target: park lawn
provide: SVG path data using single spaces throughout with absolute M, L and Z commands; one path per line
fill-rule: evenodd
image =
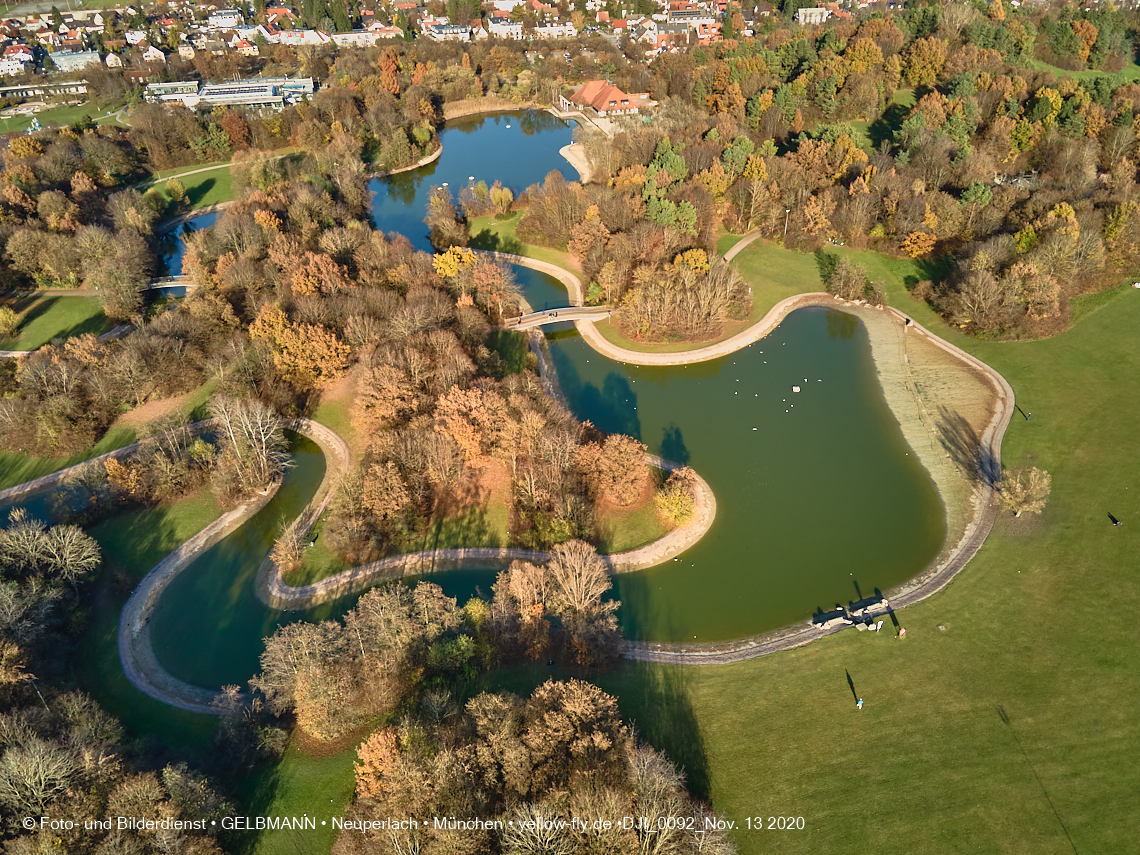
M 423 534 L 407 537 L 398 549 L 399 554 L 436 549 L 471 547 L 506 547 L 509 543 L 510 504 L 508 495 L 503 490 L 494 490 L 483 505 L 460 512 L 437 517 Z
M 671 529 L 661 521 L 651 500 L 628 510 L 611 510 L 601 515 L 597 521 L 598 537 L 596 546 L 599 553 L 610 554 L 623 552 L 641 547 L 653 542 L 668 534 Z
M 229 162 L 205 171 L 179 178 L 185 189 L 191 210 L 233 200 L 232 177 Z M 153 185 L 166 200 L 171 201 L 165 186 L 167 179 L 160 179 Z
M 1051 71 L 1055 74 L 1062 77 L 1073 77 L 1079 80 L 1085 81 L 1105 76 L 1112 76 L 1118 73 L 1125 82 L 1134 82 L 1140 79 L 1140 65 L 1135 61 L 1131 62 L 1120 72 L 1113 73 L 1095 70 L 1071 71 L 1034 59 L 1030 64 L 1032 68 Z
M 141 693 L 130 684 L 123 672 L 118 654 L 117 639 L 121 610 L 136 584 L 172 550 L 190 538 L 222 513 L 208 487 L 204 488 L 167 505 L 127 510 L 87 529 L 102 548 L 104 564 L 98 578 L 84 594 L 90 606 L 90 620 L 75 656 L 74 676 L 97 701 L 135 735 L 152 734 L 174 746 L 181 746 L 194 753 L 208 750 L 216 719 L 174 709 Z
M 88 333 L 99 335 L 113 328 L 114 323 L 104 315 L 100 298 L 64 295 L 58 296 L 11 298 L 0 298 L 0 305 L 5 305 L 21 314 L 20 324 L 16 331 L 16 338 L 10 340 L 0 339 L 0 349 L 30 351 L 38 348 L 56 338 L 67 338 Z
M 572 272 L 577 272 L 577 267 L 573 264 L 569 253 L 556 249 L 527 244 L 519 240 L 516 235 L 516 228 L 522 216 L 522 212 L 515 212 L 508 220 L 498 220 L 492 215 L 474 218 L 469 223 L 471 238 L 469 246 L 475 249 L 504 252 L 518 255 L 550 263 Z
M 247 781 L 240 799 L 248 815 L 286 817 L 315 816 L 316 830 L 267 830 L 258 834 L 252 833 L 234 850 L 252 855 L 322 855 L 329 852 L 338 832 L 332 826 L 331 817 L 342 817 L 351 800 L 355 784 L 353 766 L 356 756 L 355 746 L 325 757 L 313 757 L 303 753 L 291 745 L 275 766 L 252 773 Z
M 44 127 L 56 125 L 69 126 L 80 120 L 86 114 L 97 124 L 116 123 L 114 117 L 108 115 L 118 107 L 102 107 L 88 102 L 80 105 L 63 105 L 42 110 L 34 115 Z M 27 115 L 0 119 L 0 128 L 5 133 L 29 130 L 33 116 Z
M 1130 804 L 1140 785 L 1140 768 L 1118 760 L 1121 747 L 1140 743 L 1140 722 L 1129 710 L 1140 689 L 1133 616 L 1140 605 L 1136 550 L 1127 525 L 1140 523 L 1140 471 L 1132 439 L 1140 408 L 1136 377 L 1140 375 L 1140 292 L 1118 288 L 1116 297 L 1087 312 L 1071 330 L 1052 339 L 1022 343 L 978 343 L 930 322 L 933 332 L 954 339 L 1005 375 L 1033 420 L 1015 417 L 1002 446 L 1005 466 L 1037 465 L 1053 474 L 1052 498 L 1041 519 L 1002 516 L 980 553 L 944 592 L 896 614 L 908 634 L 843 632 L 798 649 L 727 666 L 679 667 L 627 662 L 614 673 L 591 678 L 618 698 L 642 736 L 684 765 L 694 792 L 711 795 L 716 811 L 737 824 L 740 853 L 805 853 L 870 849 L 891 853 L 1001 852 L 1112 852 L 1133 849 Z M 525 692 L 555 673 L 541 668 L 516 668 L 488 675 L 488 688 Z M 747 831 L 747 816 L 804 816 L 806 828 L 796 832 Z M 866 707 L 860 712 L 847 682 L 848 673 Z M 1125 521 L 1120 530 L 1109 525 L 1108 512 Z
M 52 473 L 129 444 L 136 440 L 136 434 L 132 429 L 121 427 L 112 427 L 94 447 L 83 453 L 67 457 L 51 458 L 32 457 L 26 454 L 13 452 L 0 452 L 0 489 L 16 486 L 30 480 Z

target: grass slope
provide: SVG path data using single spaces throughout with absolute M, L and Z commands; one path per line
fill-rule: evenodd
M 0 304 L 11 308 L 22 316 L 15 340 L 0 339 L 0 349 L 13 350 L 34 350 L 56 338 L 66 338 L 89 333 L 99 335 L 112 329 L 114 325 L 103 313 L 100 299 L 96 297 L 67 296 L 59 296 L 0 299 Z
M 76 464 L 135 441 L 136 435 L 134 431 L 127 428 L 120 427 L 109 430 L 93 448 L 81 454 L 69 457 L 55 458 L 32 457 L 23 453 L 0 452 L 0 489 L 11 487 Z

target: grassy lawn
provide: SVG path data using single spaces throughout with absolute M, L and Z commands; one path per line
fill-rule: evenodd
M 1003 516 L 981 552 L 945 592 L 897 614 L 908 635 L 843 632 L 800 649 L 729 666 L 686 668 L 629 663 L 596 681 L 620 697 L 622 708 L 646 738 L 685 765 L 691 785 L 740 827 L 748 816 L 804 816 L 806 829 L 794 832 L 738 831 L 741 853 L 839 851 L 871 849 L 893 853 L 1122 851 L 1133 848 L 1129 804 L 1140 787 L 1140 770 L 1116 760 L 1120 747 L 1140 743 L 1140 721 L 1129 712 L 1140 687 L 1135 663 L 1140 650 L 1132 619 L 1140 603 L 1135 542 L 1128 525 L 1140 525 L 1140 472 L 1132 439 L 1140 409 L 1136 378 L 1140 373 L 1140 293 L 1121 287 L 1084 314 L 1071 330 L 1053 339 L 1024 343 L 977 343 L 923 317 L 935 332 L 957 342 L 1005 374 L 1034 420 L 1015 419 L 1006 436 L 1002 455 L 1006 466 L 1038 465 L 1053 474 L 1053 496 L 1041 519 L 1020 521 Z M 490 675 L 495 686 L 524 692 L 551 675 L 548 669 L 523 668 Z M 867 706 L 857 711 L 847 674 Z M 1126 522 L 1119 530 L 1109 524 L 1108 512 Z
M 43 126 L 68 126 L 78 121 L 86 114 L 97 124 L 118 123 L 109 113 L 114 112 L 120 105 L 105 107 L 88 102 L 84 104 L 71 106 L 63 105 L 42 110 L 34 115 Z M 31 125 L 33 116 L 27 115 L 0 119 L 0 129 L 4 133 L 27 130 Z
M 509 219 L 499 220 L 490 215 L 470 220 L 469 229 L 472 236 L 469 246 L 477 249 L 510 253 L 554 264 L 570 271 L 577 271 L 568 253 L 560 250 L 522 243 L 516 236 L 516 229 L 523 212 L 515 212 Z
M 84 453 L 68 457 L 52 458 L 32 457 L 26 454 L 10 452 L 0 452 L 0 489 L 11 487 L 42 476 L 52 473 L 136 441 L 135 431 L 127 428 L 119 427 L 110 429 L 93 448 Z
M 354 787 L 353 764 L 356 758 L 355 747 L 324 757 L 309 757 L 291 746 L 276 766 L 252 774 L 247 781 L 240 798 L 249 816 L 316 816 L 316 830 L 273 830 L 250 836 L 235 850 L 252 855 L 322 855 L 329 852 L 337 833 L 330 824 L 321 825 L 334 816 L 341 816 L 350 801 Z
M 232 177 L 229 163 L 224 163 L 205 171 L 179 178 L 185 189 L 191 210 L 233 200 Z M 153 184 L 165 199 L 170 200 L 165 188 L 166 179 L 162 178 Z
M 1120 75 L 1124 82 L 1134 82 L 1140 79 L 1140 64 L 1134 61 L 1128 65 L 1120 72 L 1112 73 L 1094 70 L 1078 71 L 1071 71 L 1034 59 L 1030 64 L 1032 68 L 1051 71 L 1058 76 L 1067 77 L 1073 77 L 1079 80 L 1089 80 L 1105 76 Z
M 599 533 L 597 544 L 599 553 L 617 553 L 638 548 L 659 539 L 670 531 L 657 515 L 654 503 L 650 501 L 640 506 L 627 511 L 612 511 L 601 516 L 596 523 Z
M 99 335 L 110 330 L 115 325 L 103 313 L 100 299 L 96 297 L 60 296 L 17 298 L 0 298 L 0 305 L 6 305 L 22 315 L 15 339 L 0 339 L 0 349 L 13 350 L 33 350 L 57 338 L 66 338 L 89 333 Z

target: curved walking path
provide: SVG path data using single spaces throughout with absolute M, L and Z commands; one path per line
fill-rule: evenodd
M 896 308 L 868 309 L 895 319 L 905 335 L 919 335 L 985 377 L 994 390 L 996 403 L 992 418 L 982 434 L 979 450 L 984 466 L 973 501 L 974 513 L 964 526 L 958 542 L 941 554 L 938 561 L 915 579 L 886 593 L 892 610 L 916 603 L 943 589 L 965 567 L 982 546 L 996 519 L 996 497 L 1001 470 L 1001 442 L 1014 410 L 1015 394 L 1007 381 L 995 369 L 935 335 Z M 765 337 L 795 309 L 815 305 L 858 313 L 864 302 L 848 303 L 821 291 L 791 296 L 774 305 L 756 324 L 725 340 L 693 350 L 670 353 L 644 353 L 621 348 L 602 337 L 592 320 L 575 319 L 580 335 L 598 352 L 617 361 L 643 366 L 674 366 L 722 358 Z M 723 664 L 756 657 L 806 644 L 821 636 L 839 631 L 845 625 L 832 625 L 822 628 L 810 622 L 755 636 L 722 643 L 697 644 L 626 642 L 626 656 L 640 660 L 684 664 Z M 526 266 L 554 276 L 566 286 L 571 303 L 582 306 L 582 283 L 572 272 L 548 263 L 500 252 L 483 252 L 496 260 Z M 762 235 L 757 230 L 745 236 L 724 255 L 726 263 Z M 919 454 L 941 488 L 945 472 L 934 473 L 930 454 Z M 924 407 L 911 383 L 909 391 L 920 410 Z
M 258 571 L 256 591 L 263 603 L 278 610 L 307 608 L 355 593 L 381 582 L 412 575 L 421 575 L 462 568 L 507 567 L 513 560 L 544 561 L 550 560 L 550 552 L 507 548 L 447 548 L 392 556 L 347 570 L 309 585 L 293 587 L 286 582 L 279 568 L 267 558 Z M 656 541 L 633 550 L 600 556 L 612 574 L 632 572 L 665 563 L 686 550 L 702 538 L 712 525 L 716 512 L 716 500 L 709 485 L 697 474 L 695 482 L 695 509 L 692 519 Z M 646 455 L 648 464 L 667 471 L 678 469 L 680 465 L 653 455 Z M 320 511 L 315 511 L 307 517 L 309 526 L 316 521 Z
M 135 687 L 152 698 L 184 710 L 205 714 L 221 714 L 213 702 L 221 690 L 192 685 L 171 675 L 156 658 L 148 622 L 160 598 L 172 581 L 204 552 L 243 525 L 272 499 L 281 484 L 277 481 L 236 508 L 219 517 L 166 556 L 140 582 L 122 608 L 117 643 L 124 674 Z M 506 566 L 515 559 L 538 561 L 549 560 L 550 554 L 527 549 L 439 549 L 397 556 L 348 570 L 306 587 L 288 586 L 276 565 L 268 557 L 261 563 L 255 585 L 259 599 L 276 609 L 303 609 L 356 592 L 385 580 L 468 566 Z M 630 572 L 663 563 L 689 548 L 709 530 L 716 515 L 716 501 L 707 483 L 697 475 L 694 518 L 657 541 L 631 551 L 601 556 L 613 573 Z M 301 513 L 305 527 L 311 526 L 325 510 L 350 465 L 351 455 L 343 439 L 328 427 L 302 417 L 288 422 L 285 427 L 311 438 L 321 448 L 326 460 L 326 472 L 310 503 Z M 122 447 L 90 460 L 1 491 L 0 502 L 11 501 L 29 493 L 64 482 L 79 467 L 135 453 L 153 438 Z M 646 462 L 670 472 L 680 465 L 648 454 Z M 206 420 L 189 425 L 197 430 L 209 424 Z

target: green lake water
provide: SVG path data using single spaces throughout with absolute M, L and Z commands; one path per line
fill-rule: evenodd
M 257 569 L 279 533 L 282 520 L 292 520 L 312 498 L 325 473 L 325 460 L 317 445 L 304 437 L 290 433 L 290 448 L 294 467 L 288 471 L 282 485 L 272 500 L 242 527 L 205 552 L 173 580 L 158 601 L 151 620 L 151 637 L 157 658 L 171 674 L 184 681 L 211 688 L 227 684 L 243 685 L 257 670 L 264 637 L 273 633 L 279 625 L 303 618 L 317 621 L 342 612 L 345 606 L 325 605 L 312 610 L 284 612 L 266 607 L 256 596 L 254 584 Z
M 680 641 L 732 639 L 807 620 L 813 612 L 898 584 L 920 572 L 937 553 L 945 537 L 944 512 L 932 482 L 906 444 L 877 383 L 866 330 L 854 316 L 813 307 L 794 312 L 768 338 L 721 360 L 680 368 L 639 368 L 615 363 L 588 348 L 569 324 L 547 329 L 559 381 L 575 414 L 607 431 L 630 433 L 665 457 L 691 465 L 708 481 L 717 497 L 718 513 L 712 531 L 674 563 L 614 579 L 623 630 L 628 637 Z M 150 622 L 157 657 L 176 678 L 207 687 L 244 683 L 257 669 L 263 638 L 284 622 L 339 616 L 351 601 L 308 612 L 281 612 L 264 607 L 254 593 L 254 578 L 284 519 L 292 519 L 310 499 L 324 474 L 324 460 L 314 443 L 293 435 L 294 467 L 270 505 L 182 572 L 165 591 Z M 490 183 L 498 179 L 518 192 L 556 168 L 572 180 L 574 172 L 557 152 L 571 140 L 571 128 L 543 113 L 469 119 L 444 131 L 444 155 L 430 167 L 375 182 L 374 222 L 381 230 L 406 233 L 418 248 L 428 248 L 422 219 L 430 186 L 447 181 L 455 192 L 472 176 Z M 517 266 L 516 278 L 535 308 L 565 305 L 565 293 L 557 279 Z M 488 594 L 494 571 L 467 570 L 430 577 L 462 600 L 479 589 Z M 114 644 L 110 626 L 102 643 Z M 171 267 L 181 262 L 172 247 Z

